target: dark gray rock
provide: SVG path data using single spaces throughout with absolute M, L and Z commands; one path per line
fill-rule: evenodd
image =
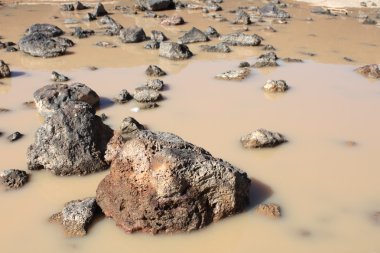
M 189 48 L 186 45 L 173 42 L 161 42 L 160 44 L 159 55 L 162 57 L 167 58 L 171 60 L 182 60 L 190 58 L 193 55 Z
M 112 162 L 111 173 L 102 180 L 98 187 L 96 198 L 97 202 L 106 216 L 112 217 L 118 226 L 130 233 L 138 231 L 156 234 L 161 233 L 188 232 L 203 228 L 209 224 L 224 218 L 241 212 L 248 206 L 249 196 L 250 180 L 246 174 L 225 161 L 214 157 L 207 151 L 190 143 L 171 133 L 153 132 L 146 130 L 135 131 L 132 138 L 124 139 L 120 133 L 115 134 L 107 148 L 107 156 Z
M 94 30 L 89 30 L 87 29 L 85 30 L 80 27 L 75 27 L 74 30 L 75 31 L 71 33 L 71 35 L 80 39 L 87 38 L 90 36 L 94 35 L 95 34 Z
M 135 133 L 136 131 L 145 130 L 145 127 L 132 117 L 126 117 L 128 118 L 124 118 L 120 126 L 121 135 L 124 139 L 128 138 L 131 134 Z
M 123 104 L 127 102 L 132 99 L 132 97 L 130 93 L 125 89 L 124 89 L 122 90 L 121 90 L 117 96 L 113 99 L 116 103 Z
M 108 168 L 108 163 L 104 160 L 104 156 L 107 144 L 113 134 L 112 129 L 102 123 L 101 118 L 95 115 L 95 111 L 92 106 L 85 102 L 73 101 L 68 101 L 63 104 L 49 116 L 45 120 L 44 124 L 38 129 L 35 135 L 35 142 L 28 148 L 27 155 L 27 162 L 29 170 L 35 170 L 46 169 L 52 171 L 54 174 L 63 176 L 70 175 L 84 175 L 104 170 Z
M 151 89 L 153 89 L 158 91 L 162 90 L 164 86 L 164 82 L 162 80 L 158 79 L 149 79 L 146 84 L 147 87 Z
M 146 35 L 144 31 L 141 27 L 133 26 L 134 27 L 130 27 L 120 30 L 120 32 L 119 36 L 122 42 L 125 43 L 136 43 L 141 42 L 147 40 L 147 39 Z
M 120 30 L 123 29 L 123 26 L 107 15 L 105 15 L 98 21 L 102 24 L 106 26 L 106 28 L 105 35 L 112 36 L 118 35 L 120 34 Z
M 141 7 L 140 8 L 153 11 L 157 11 L 170 9 L 174 8 L 174 4 L 173 0 L 135 0 L 136 4 Z
M 86 21 L 92 21 L 96 20 L 96 16 L 95 15 L 91 13 L 88 13 L 84 15 L 83 19 Z
M 208 52 L 225 53 L 230 53 L 231 51 L 230 47 L 228 46 L 224 43 L 218 43 L 218 44 L 213 46 L 207 45 L 201 45 L 200 48 L 203 51 Z
M 16 131 L 16 132 L 13 133 L 7 137 L 8 141 L 13 142 L 18 140 L 23 137 L 23 133 L 22 135 L 21 133 Z
M 0 79 L 3 78 L 9 77 L 11 76 L 11 72 L 9 66 L 2 60 L 0 60 Z
M 74 11 L 75 9 L 73 4 L 64 4 L 60 6 L 60 10 L 63 11 Z
M 255 68 L 271 67 L 275 67 L 279 66 L 277 62 L 278 57 L 277 56 L 274 52 L 269 52 L 259 56 L 257 61 L 251 66 Z
M 37 109 L 42 116 L 46 117 L 51 115 L 57 110 L 61 108 L 63 104 L 69 101 L 81 101 L 87 103 L 94 108 L 99 104 L 100 99 L 96 92 L 84 84 L 79 83 L 75 83 L 70 85 L 64 84 L 55 84 L 47 85 L 35 91 L 33 95 L 34 99 Z
M 272 93 L 282 93 L 288 90 L 289 88 L 287 84 L 284 80 L 268 80 L 264 86 L 264 88 L 263 86 L 264 91 Z
M 160 45 L 160 42 L 153 40 L 151 40 L 147 42 L 144 46 L 145 49 L 150 49 L 152 50 L 159 49 Z
M 168 39 L 163 32 L 156 30 L 152 30 L 151 33 L 152 37 L 151 35 L 151 39 L 155 41 L 160 42 L 168 40 Z
M 79 1 L 78 0 L 75 4 L 75 9 L 78 10 L 83 10 L 88 9 L 88 7 L 84 5 Z
M 170 17 L 166 17 L 161 20 L 161 25 L 170 26 L 181 25 L 185 23 L 183 18 L 182 17 L 177 15 L 174 15 Z
M 143 103 L 154 102 L 158 101 L 161 97 L 161 95 L 158 91 L 145 86 L 143 86 L 135 89 L 135 93 L 134 91 L 133 98 L 138 102 Z
M 25 35 L 30 35 L 34 33 L 41 33 L 49 37 L 55 37 L 63 35 L 64 33 L 60 28 L 54 25 L 48 24 L 35 24 L 33 25 L 27 29 Z
M 230 46 L 258 46 L 260 45 L 262 40 L 261 37 L 255 34 L 251 35 L 249 35 L 239 32 L 230 34 L 226 35 L 223 35 L 219 37 L 220 40 L 226 44 Z
M 93 15 L 97 17 L 104 16 L 104 15 L 108 15 L 108 13 L 103 5 L 104 4 L 98 3 L 97 4 L 94 9 Z
M 240 141 L 244 148 L 256 148 L 273 147 L 281 144 L 285 142 L 286 142 L 286 140 L 284 136 L 278 133 L 269 131 L 264 129 L 259 129 L 242 137 L 241 137 Z
M 242 10 L 238 10 L 236 13 L 236 17 L 234 21 L 232 22 L 235 24 L 239 24 L 248 25 L 252 23 L 250 17 L 246 12 Z
M 192 27 L 192 29 L 185 33 L 183 36 L 179 37 L 178 42 L 184 44 L 194 43 L 199 42 L 205 42 L 209 40 L 207 36 L 200 30 L 194 27 Z
M 214 28 L 210 26 L 209 26 L 204 33 L 208 38 L 218 38 L 220 35 L 215 28 Z
M 145 72 L 146 75 L 149 76 L 157 77 L 166 75 L 166 72 L 164 71 L 159 67 L 155 65 L 149 65 Z
M 36 57 L 42 57 L 46 58 L 55 57 L 65 54 L 67 47 L 62 41 L 57 39 L 58 38 L 53 38 L 43 33 L 36 32 L 29 35 L 24 36 L 19 42 L 19 46 L 20 50 L 26 53 Z
M 17 189 L 24 186 L 28 181 L 29 176 L 26 172 L 22 170 L 10 169 L 5 169 L 7 170 L 0 171 L 0 185 L 2 185 L 8 189 Z
M 290 16 L 287 12 L 280 9 L 275 5 L 277 4 L 270 3 L 263 6 L 263 7 L 259 9 L 261 15 L 265 17 L 277 18 L 281 19 L 285 19 L 290 18 Z
M 94 197 L 71 201 L 66 203 L 62 211 L 58 213 L 52 215 L 49 219 L 50 222 L 58 223 L 62 225 L 64 229 L 66 236 L 73 237 L 81 237 L 87 235 L 87 230 L 89 226 L 96 216 L 100 211 L 98 206 Z
M 57 82 L 65 82 L 71 80 L 68 77 L 61 74 L 57 72 L 53 71 L 52 70 L 51 76 L 51 80 Z
M 325 15 L 334 15 L 329 9 L 321 7 L 315 7 L 311 9 L 311 13 Z
M 17 48 L 12 46 L 8 46 L 6 49 L 7 52 L 16 52 L 19 50 Z

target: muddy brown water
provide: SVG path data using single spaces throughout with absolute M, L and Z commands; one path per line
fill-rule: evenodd
M 233 48 L 234 52 L 227 56 L 201 53 L 197 51 L 198 44 L 189 45 L 197 54 L 191 61 L 173 62 L 157 57 L 157 51 L 141 50 L 142 44 L 121 45 L 116 38 L 102 37 L 121 46 L 115 49 L 105 49 L 92 46 L 100 37 L 78 40 L 78 45 L 69 50 L 72 54 L 52 59 L 39 59 L 16 53 L 0 52 L 0 58 L 10 63 L 14 76 L 9 79 L 2 79 L 0 87 L 0 108 L 10 108 L 10 112 L 0 114 L 0 131 L 5 133 L 0 139 L 0 169 L 12 168 L 26 169 L 26 149 L 33 142 L 34 133 L 43 121 L 34 110 L 24 106 L 23 102 L 31 100 L 34 90 L 50 82 L 50 71 L 55 70 L 68 76 L 74 81 L 86 83 L 103 97 L 98 114 L 104 113 L 109 116 L 106 123 L 117 129 L 123 117 L 132 116 L 152 130 L 172 132 L 245 170 L 255 183 L 251 199 L 278 203 L 283 209 L 283 219 L 273 220 L 258 216 L 252 207 L 242 214 L 223 220 L 197 232 L 186 234 L 152 236 L 143 234 L 126 234 L 109 219 L 99 219 L 90 228 L 87 236 L 79 239 L 66 239 L 60 226 L 47 223 L 48 216 L 62 208 L 64 202 L 94 195 L 98 183 L 108 172 L 82 177 L 58 177 L 46 171 L 31 172 L 31 181 L 22 189 L 15 191 L 0 191 L 0 232 L 1 252 L 14 253 L 29 251 L 44 252 L 219 252 L 366 252 L 371 253 L 380 252 L 380 229 L 370 216 L 380 209 L 379 161 L 378 157 L 380 93 L 380 81 L 366 79 L 353 71 L 357 65 L 367 63 L 380 63 L 379 34 L 377 26 L 361 26 L 355 18 L 314 16 L 305 11 L 308 7 L 301 5 L 297 8 L 289 9 L 296 16 L 286 25 L 273 25 L 279 31 L 273 34 L 259 33 L 278 49 L 278 56 L 301 57 L 307 61 L 301 64 L 280 62 L 281 67 L 261 70 L 254 69 L 248 78 L 240 82 L 215 80 L 213 75 L 236 67 L 241 60 L 253 62 L 262 49 Z M 18 5 L 0 8 L 0 22 L 2 41 L 17 41 L 29 24 L 37 22 L 55 23 L 64 28 L 62 15 L 78 15 L 58 12 L 57 6 L 43 5 Z M 162 78 L 168 86 L 162 93 L 165 98 L 156 110 L 133 112 L 134 104 L 110 105 L 109 100 L 122 89 L 132 90 L 146 81 L 145 70 L 150 63 L 159 64 L 169 75 Z M 210 21 L 197 11 L 184 11 L 180 14 L 192 22 L 184 26 L 163 29 L 153 20 L 138 19 L 118 14 L 113 15 L 126 26 L 134 22 L 145 27 L 158 28 L 173 39 L 193 25 L 202 28 L 210 24 L 223 32 L 233 31 L 234 26 Z M 258 128 L 262 128 L 283 133 L 290 142 L 273 149 L 244 150 L 238 141 L 241 136 Z M 262 87 L 268 79 L 285 79 L 291 88 L 285 95 L 269 95 L 264 93 Z M 11 145 L 5 138 L 14 131 L 19 131 L 26 136 Z M 343 61 L 344 56 L 356 59 L 352 64 Z M 299 52 L 315 52 L 316 57 L 309 57 Z M 302 21 L 310 15 L 316 21 L 309 23 Z M 250 32 L 259 31 L 263 26 L 252 26 Z M 91 65 L 100 67 L 95 71 L 88 70 Z M 49 19 L 55 15 L 60 16 L 58 20 Z

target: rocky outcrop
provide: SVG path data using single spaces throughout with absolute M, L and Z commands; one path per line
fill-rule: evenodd
M 164 71 L 159 67 L 155 65 L 149 65 L 145 72 L 146 75 L 149 76 L 154 77 L 165 76 L 166 74 L 166 72 Z
M 264 86 L 263 87 L 264 91 L 272 93 L 282 93 L 288 90 L 289 88 L 287 84 L 284 80 L 268 80 Z
M 10 189 L 17 189 L 25 185 L 28 181 L 28 175 L 25 171 L 21 170 L 11 169 L 5 169 L 7 170 L 0 171 L 0 185 L 3 185 L 5 188 Z
M 367 65 L 357 68 L 356 71 L 366 77 L 369 78 L 379 79 L 380 77 L 380 70 L 378 65 L 376 64 L 370 64 L 368 65 Z
M 157 11 L 171 9 L 174 7 L 174 3 L 173 0 L 135 0 L 136 3 L 140 8 L 153 11 Z
M 11 72 L 9 66 L 2 60 L 0 60 L 0 79 L 3 78 L 9 77 L 11 76 Z
M 250 73 L 250 69 L 248 68 L 241 68 L 243 69 L 234 70 L 230 70 L 222 73 L 215 76 L 216 79 L 229 80 L 242 80 L 246 78 Z
M 232 46 L 258 46 L 260 45 L 262 40 L 261 37 L 255 34 L 251 35 L 249 35 L 239 32 L 230 34 L 226 35 L 223 35 L 219 37 L 220 40 L 226 44 Z
M 119 36 L 122 42 L 125 43 L 136 43 L 141 42 L 147 40 L 147 39 L 146 35 L 144 31 L 141 27 L 133 26 L 134 27 L 130 27 L 120 30 L 120 32 Z
M 193 28 L 184 34 L 183 36 L 179 37 L 178 42 L 184 44 L 194 43 L 199 42 L 206 42 L 209 40 L 207 36 L 200 30 L 194 27 Z
M 49 219 L 50 222 L 58 223 L 62 225 L 64 229 L 66 236 L 73 237 L 81 237 L 86 235 L 88 226 L 89 226 L 99 212 L 99 208 L 94 197 L 93 197 L 67 202 L 61 212 L 52 215 Z
M 85 102 L 95 108 L 99 103 L 100 99 L 96 92 L 84 84 L 79 83 L 75 83 L 70 85 L 64 84 L 55 84 L 47 85 L 35 91 L 33 95 L 36 106 L 38 111 L 41 115 L 45 117 L 50 115 L 54 113 L 57 109 L 61 108 L 63 104 L 69 101 L 80 101 Z
M 108 147 L 109 157 L 112 161 L 111 171 L 98 186 L 96 200 L 106 216 L 113 218 L 118 226 L 130 233 L 140 231 L 151 233 L 162 233 L 185 232 L 196 230 L 202 228 L 211 223 L 243 211 L 248 206 L 250 181 L 246 173 L 242 172 L 223 160 L 215 158 L 207 151 L 183 140 L 175 134 L 143 130 L 137 131 L 130 138 L 124 139 L 120 133 L 115 134 Z
M 182 60 L 190 58 L 193 55 L 189 48 L 185 45 L 173 42 L 162 42 L 160 43 L 159 56 L 167 58 L 171 60 Z
M 287 141 L 286 140 L 284 136 L 279 133 L 273 132 L 263 129 L 259 129 L 242 137 L 240 141 L 244 148 L 256 148 L 273 147 L 283 143 Z
M 63 104 L 50 115 L 46 118 L 44 123 L 37 131 L 35 135 L 35 142 L 28 148 L 27 157 L 27 162 L 29 170 L 35 170 L 46 169 L 52 171 L 54 174 L 63 176 L 70 175 L 84 175 L 104 170 L 108 168 L 108 163 L 104 161 L 104 156 L 107 144 L 114 132 L 108 126 L 103 124 L 101 118 L 95 115 L 95 111 L 92 106 L 85 102 L 73 101 L 68 101 Z
M 218 44 L 213 46 L 207 45 L 201 45 L 200 48 L 202 51 L 207 52 L 225 53 L 230 53 L 231 51 L 230 47 L 224 43 L 218 43 Z

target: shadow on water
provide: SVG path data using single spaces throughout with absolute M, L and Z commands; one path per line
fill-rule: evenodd
M 272 196 L 273 192 L 273 191 L 270 186 L 267 185 L 256 179 L 252 178 L 251 179 L 251 183 L 249 195 L 249 196 L 250 203 L 247 210 L 252 209 L 263 202 L 267 199 Z
M 98 107 L 97 110 L 101 110 L 109 107 L 113 105 L 114 105 L 114 101 L 111 100 L 111 99 L 104 97 L 100 97 L 100 102 Z
M 26 72 L 20 71 L 11 71 L 11 76 L 12 78 L 17 77 L 23 76 L 27 74 Z

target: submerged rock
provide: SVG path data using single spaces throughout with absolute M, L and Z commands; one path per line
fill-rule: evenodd
M 261 204 L 256 207 L 256 212 L 263 216 L 265 216 L 271 218 L 280 218 L 281 216 L 281 209 L 279 205 L 273 203 L 270 203 L 266 204 Z
M 46 169 L 52 171 L 54 174 L 62 176 L 71 175 L 84 175 L 104 170 L 108 168 L 108 163 L 104 160 L 104 156 L 107 144 L 113 134 L 112 129 L 102 123 L 101 118 L 95 115 L 95 110 L 88 103 L 76 101 L 67 101 L 52 114 L 46 118 L 44 123 L 37 131 L 35 135 L 35 142 L 28 148 L 27 155 L 27 162 L 29 170 L 35 170 Z
M 135 0 L 137 5 L 141 8 L 144 9 L 154 11 L 166 10 L 171 9 L 174 7 L 174 3 L 173 0 Z
M 157 77 L 162 76 L 166 76 L 164 75 L 168 74 L 159 67 L 155 65 L 149 65 L 145 72 L 146 75 L 148 76 Z
M 51 80 L 57 82 L 65 82 L 71 80 L 68 77 L 61 74 L 55 71 L 52 71 L 51 76 Z
M 0 171 L 0 185 L 2 185 L 9 189 L 17 189 L 23 186 L 28 182 L 28 178 L 29 176 L 26 172 L 22 170 L 10 169 L 5 169 L 7 170 Z
M 370 64 L 368 65 L 367 65 L 357 68 L 356 71 L 364 76 L 368 77 L 366 78 L 370 78 L 379 79 L 380 77 L 380 70 L 378 65 L 376 64 Z
M 159 56 L 167 58 L 171 60 L 182 60 L 190 58 L 193 54 L 192 53 L 186 45 L 173 42 L 162 42 L 160 43 Z
M 263 88 L 266 92 L 277 93 L 282 93 L 288 90 L 289 88 L 287 84 L 284 80 L 268 80 L 264 86 Z
M 283 58 L 281 59 L 285 62 L 292 63 L 301 63 L 304 61 L 301 59 L 293 58 L 285 57 L 287 58 Z
M 26 53 L 36 57 L 42 57 L 46 58 L 59 56 L 65 54 L 66 50 L 68 46 L 65 44 L 63 44 L 63 41 L 57 38 L 53 38 L 43 33 L 37 32 L 32 33 L 32 34 L 24 36 L 19 42 L 19 46 L 20 50 Z
M 220 40 L 228 45 L 233 46 L 259 46 L 261 43 L 261 37 L 255 34 L 251 35 L 249 35 L 239 32 L 230 34 L 226 35 L 223 35 L 219 37 Z
M 147 40 L 147 39 L 146 35 L 144 31 L 141 27 L 133 26 L 134 27 L 130 27 L 120 30 L 120 32 L 119 36 L 122 42 L 125 43 L 136 43 L 141 42 Z
M 96 200 L 106 216 L 113 218 L 118 226 L 130 233 L 138 231 L 154 233 L 188 232 L 202 228 L 211 223 L 243 211 L 248 206 L 250 181 L 245 173 L 237 169 L 227 162 L 213 157 L 210 153 L 203 149 L 185 141 L 172 133 L 155 132 L 142 130 L 134 132 L 133 136 L 124 141 L 120 133 L 113 137 L 107 150 L 113 153 L 111 172 L 100 183 L 97 190 Z
M 11 76 L 11 72 L 9 66 L 2 60 L 0 60 L 0 79 L 3 78 L 9 77 Z
M 243 69 L 234 70 L 230 70 L 222 73 L 215 76 L 216 79 L 231 80 L 242 80 L 246 78 L 250 73 L 250 69 L 246 68 L 241 68 Z
M 100 99 L 96 92 L 84 84 L 80 83 L 74 83 L 70 85 L 64 84 L 55 84 L 47 85 L 35 91 L 33 95 L 36 106 L 38 111 L 41 115 L 45 117 L 51 115 L 65 103 L 69 101 L 80 101 L 85 102 L 95 108 L 99 103 Z
M 286 142 L 286 140 L 284 136 L 279 133 L 273 132 L 263 129 L 259 129 L 242 137 L 240 141 L 244 148 L 255 148 L 272 147 L 276 146 L 285 142 Z
M 174 16 L 163 18 L 161 21 L 161 25 L 170 26 L 181 25 L 185 23 L 183 18 L 182 17 L 177 15 L 172 15 Z
M 13 142 L 18 140 L 23 137 L 23 133 L 22 135 L 21 133 L 17 131 L 13 133 L 7 137 L 8 141 Z
M 117 96 L 113 99 L 116 103 L 123 104 L 127 102 L 132 99 L 132 95 L 125 89 L 121 90 Z
M 162 80 L 158 79 L 151 79 L 147 81 L 146 85 L 147 87 L 158 91 L 162 90 L 164 86 L 164 82 Z
M 50 222 L 58 223 L 62 225 L 64 229 L 66 235 L 70 237 L 81 237 L 86 235 L 88 227 L 94 219 L 96 215 L 99 211 L 99 208 L 94 197 L 93 197 L 67 202 L 61 212 L 52 215 L 49 219 Z
M 25 35 L 30 35 L 34 33 L 41 33 L 47 36 L 48 37 L 56 37 L 64 34 L 64 32 L 58 27 L 54 25 L 48 24 L 34 24 L 26 30 Z
M 135 91 L 133 95 L 133 98 L 138 102 L 143 103 L 154 102 L 158 101 L 161 97 L 161 95 L 157 90 L 144 86 L 143 86 L 135 89 Z
M 230 53 L 231 51 L 230 47 L 224 43 L 218 43 L 218 44 L 213 46 L 207 45 L 201 45 L 200 48 L 202 51 L 209 52 L 226 53 Z
M 194 27 L 192 27 L 192 29 L 185 33 L 183 36 L 179 37 L 178 42 L 184 44 L 186 44 L 198 42 L 207 42 L 209 39 L 202 31 Z

